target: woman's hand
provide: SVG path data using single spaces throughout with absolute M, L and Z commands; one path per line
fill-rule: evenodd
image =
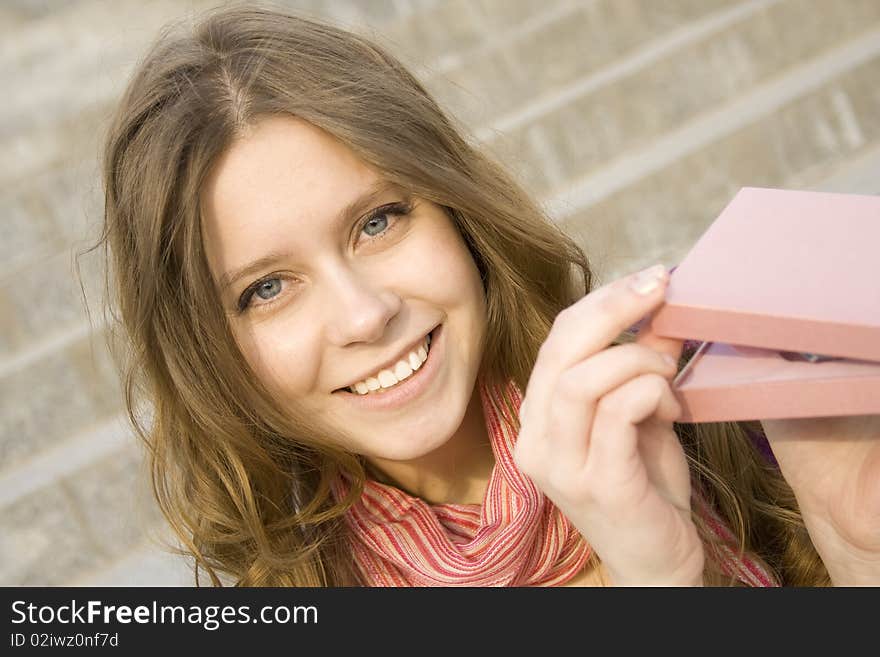
M 880 585 L 880 415 L 761 421 L 783 475 L 795 494 L 809 534 L 835 585 Z
M 669 278 L 666 269 L 660 266 L 600 287 L 560 313 L 541 348 L 520 409 L 521 430 L 514 451 L 514 462 L 572 522 L 600 557 L 614 585 L 701 585 L 704 552 L 690 513 L 690 476 L 683 450 L 672 425 L 682 411 L 669 386 L 683 342 L 653 336 L 648 325 L 640 331 L 637 342 L 609 347 L 616 337 L 661 304 Z

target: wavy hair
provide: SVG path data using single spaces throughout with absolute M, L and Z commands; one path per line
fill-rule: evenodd
M 104 225 L 96 245 L 105 255 L 111 350 L 123 382 L 125 405 L 134 430 L 147 447 L 154 497 L 181 544 L 178 551 L 193 558 L 196 586 L 203 571 L 217 587 L 227 579 L 242 586 L 346 586 L 363 584 L 351 565 L 343 514 L 360 493 L 366 476 L 363 459 L 338 447 L 319 419 L 282 408 L 257 379 L 235 343 L 210 274 L 201 241 L 199 190 L 217 157 L 262 117 L 284 114 L 302 118 L 340 140 L 388 180 L 444 208 L 463 237 L 483 278 L 488 306 L 488 336 L 479 372 L 488 381 L 512 380 L 524 390 L 539 349 L 558 313 L 592 289 L 594 278 L 584 252 L 547 215 L 500 163 L 464 139 L 467 130 L 453 121 L 396 58 L 363 36 L 271 6 L 233 6 L 207 12 L 192 24 L 167 25 L 138 64 L 112 116 L 103 151 Z M 827 584 L 827 575 L 806 533 L 791 489 L 748 440 L 740 424 L 676 425 L 695 481 L 734 531 L 740 551 L 760 557 L 786 585 Z M 335 501 L 329 484 L 343 472 L 357 482 L 347 500 Z M 707 550 L 706 580 L 710 585 L 735 583 L 721 572 L 712 550 Z M 694 514 L 700 534 L 709 545 L 712 534 Z M 149 421 L 139 411 L 149 407 Z

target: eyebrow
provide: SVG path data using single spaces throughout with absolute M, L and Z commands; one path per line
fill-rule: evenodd
M 334 227 L 336 229 L 352 220 L 364 212 L 385 193 L 399 190 L 398 186 L 385 180 L 380 180 L 368 188 L 365 192 L 345 206 L 336 216 Z M 227 289 L 240 279 L 270 266 L 289 257 L 292 254 L 280 252 L 271 252 L 243 266 L 226 273 L 219 280 L 220 292 L 224 293 Z

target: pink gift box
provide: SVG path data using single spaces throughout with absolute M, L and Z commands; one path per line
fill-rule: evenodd
M 880 414 L 880 197 L 758 188 L 742 188 L 671 274 L 665 302 L 650 321 L 657 335 L 704 342 L 674 380 L 673 387 L 685 412 L 680 422 L 711 422 L 869 414 Z M 807 360 L 821 354 L 817 363 Z

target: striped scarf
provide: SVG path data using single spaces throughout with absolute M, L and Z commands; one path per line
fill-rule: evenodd
M 515 467 L 512 455 L 517 423 L 515 419 L 523 395 L 512 381 L 504 391 L 478 383 L 486 424 L 496 461 L 482 504 L 429 504 L 392 486 L 368 479 L 360 498 L 345 514 L 353 536 L 353 560 L 367 583 L 373 586 L 557 586 L 565 583 L 583 570 L 592 549 L 564 515 Z M 748 559 L 739 559 L 731 549 L 719 548 L 724 572 L 752 586 L 774 585 L 773 579 L 757 564 Z M 728 545 L 733 537 L 722 521 L 705 503 L 698 507 L 716 534 Z M 337 501 L 345 498 L 351 483 L 343 476 L 331 487 Z M 502 396 L 505 391 L 514 408 L 504 405 Z

